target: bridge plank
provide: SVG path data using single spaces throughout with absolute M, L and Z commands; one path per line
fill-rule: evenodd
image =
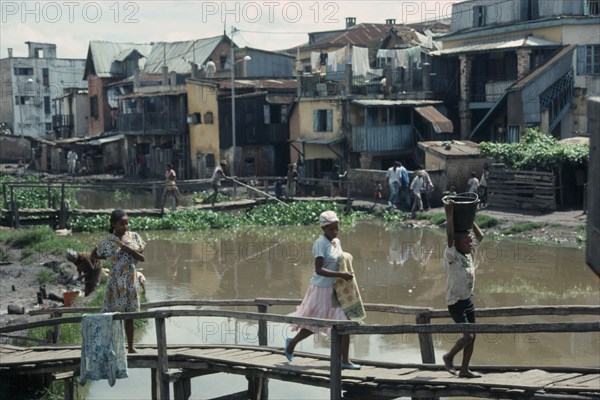
M 584 389 L 589 389 L 593 390 L 600 391 L 600 375 L 584 375 L 569 380 L 558 383 L 552 387 L 553 389 L 566 388 L 571 388 L 575 387 Z

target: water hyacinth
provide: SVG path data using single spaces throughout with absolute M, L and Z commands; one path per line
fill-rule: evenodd
M 219 213 L 209 210 L 202 210 L 194 209 L 169 212 L 161 217 L 130 217 L 130 228 L 136 231 L 173 230 L 190 231 L 212 229 L 222 229 L 246 226 L 275 226 L 298 225 L 317 225 L 320 213 L 327 210 L 332 210 L 338 213 L 342 224 L 352 225 L 361 214 L 357 212 L 345 213 L 343 207 L 335 203 L 323 202 L 298 202 L 286 204 L 270 204 L 257 206 L 244 213 Z M 103 215 L 91 217 L 76 217 L 70 221 L 71 229 L 76 232 L 89 232 L 106 231 L 108 227 L 108 215 Z

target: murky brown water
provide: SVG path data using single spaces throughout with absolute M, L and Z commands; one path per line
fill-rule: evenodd
M 302 298 L 313 270 L 311 246 L 321 231 L 316 227 L 285 227 L 281 228 L 256 228 L 233 231 L 212 231 L 196 233 L 172 232 L 142 233 L 148 241 L 145 263 L 140 265 L 147 278 L 147 296 L 150 301 L 173 299 L 252 299 L 257 297 Z M 443 309 L 446 277 L 441 261 L 445 238 L 444 230 L 415 230 L 385 227 L 382 223 L 363 222 L 352 228 L 343 227 L 340 236 L 344 250 L 353 254 L 355 271 L 365 302 L 430 307 Z M 553 247 L 485 238 L 480 253 L 483 262 L 477 272 L 475 299 L 477 308 L 526 305 L 600 304 L 600 281 L 584 264 L 584 250 Z M 600 334 L 535 334 L 505 335 L 479 335 L 472 363 L 476 365 L 494 364 L 598 366 L 600 357 Z M 255 324 L 221 319 L 197 320 L 192 318 L 168 321 L 167 334 L 169 344 L 214 343 L 257 343 Z M 418 339 L 415 335 L 353 336 L 351 354 L 358 358 L 399 362 L 420 362 Z M 130 378 L 111 388 L 104 382 L 93 383 L 89 399 L 127 399 L 150 398 L 150 373 L 146 370 L 130 370 Z M 240 376 L 220 374 L 192 380 L 192 399 L 210 398 L 246 389 L 246 379 Z M 329 395 L 328 390 L 271 380 L 270 397 L 274 399 L 326 399 Z M 518 318 L 479 319 L 480 322 L 524 322 L 591 321 L 591 317 L 516 317 Z M 415 318 L 370 312 L 366 324 L 414 323 Z M 298 350 L 328 354 L 328 344 L 322 336 L 300 343 Z M 434 341 L 437 360 L 455 342 L 457 335 L 436 335 Z M 288 333 L 288 326 L 270 325 L 270 346 L 281 346 Z M 155 343 L 154 327 L 150 323 L 140 342 Z M 293 308 L 279 307 L 269 312 L 290 313 Z

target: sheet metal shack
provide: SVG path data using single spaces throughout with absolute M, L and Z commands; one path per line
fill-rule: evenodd
M 488 159 L 480 155 L 479 144 L 469 141 L 464 140 L 462 141 L 430 141 L 418 143 L 419 149 L 424 152 L 425 167 L 427 171 L 442 171 L 439 177 L 437 184 L 441 191 L 450 190 L 453 185 L 458 193 L 467 191 L 467 182 L 471 176 L 471 172 L 475 172 L 478 179 L 482 176 L 483 166 Z

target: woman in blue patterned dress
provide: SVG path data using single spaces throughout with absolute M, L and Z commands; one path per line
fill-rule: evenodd
M 101 240 L 91 255 L 96 258 L 109 260 L 112 265 L 106 288 L 102 312 L 133 312 L 139 310 L 139 302 L 136 284 L 137 278 L 135 265 L 137 261 L 142 262 L 146 259 L 142 253 L 146 244 L 137 233 L 128 231 L 129 220 L 126 213 L 122 210 L 114 210 L 110 216 L 110 235 Z M 133 346 L 134 332 L 134 322 L 131 318 L 124 322 L 129 354 L 137 352 Z

